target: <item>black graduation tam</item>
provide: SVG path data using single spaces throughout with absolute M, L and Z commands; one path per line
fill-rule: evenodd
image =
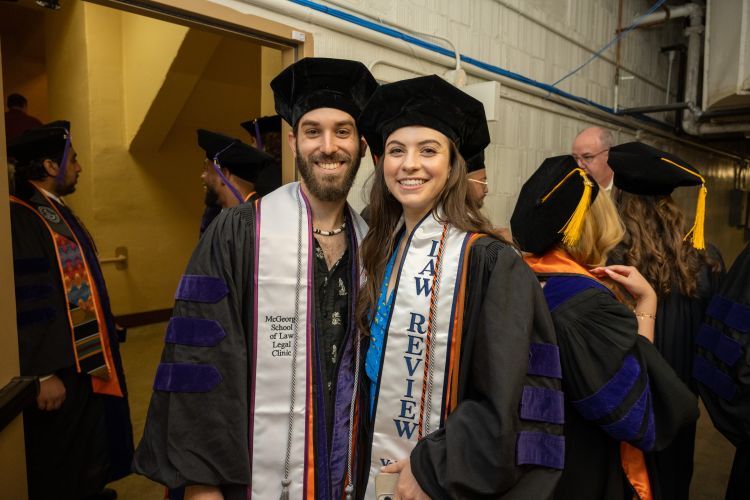
M 620 189 L 633 194 L 658 196 L 670 194 L 675 188 L 683 186 L 694 186 L 703 184 L 704 180 L 699 171 L 681 159 L 676 156 L 640 142 L 631 142 L 610 148 L 608 162 L 614 173 L 614 185 Z
M 241 123 L 241 126 L 252 136 L 257 138 L 258 134 L 263 135 L 270 132 L 280 132 L 281 128 L 281 117 L 278 115 L 274 115 L 270 116 L 266 116 L 260 117 Z
M 294 128 L 302 116 L 308 112 L 320 108 L 335 108 L 348 113 L 356 119 L 378 85 L 371 73 L 361 62 L 348 60 L 327 58 L 304 58 L 285 69 L 271 81 L 271 87 L 274 93 L 276 112 Z
M 538 255 L 542 255 L 562 240 L 567 245 L 577 244 L 588 208 L 597 195 L 599 188 L 577 164 L 573 156 L 565 155 L 546 159 L 523 186 L 510 221 L 513 235 L 518 242 L 522 250 Z
M 238 139 L 203 129 L 197 129 L 198 145 L 206 152 L 206 158 L 217 163 L 221 168 L 226 168 L 235 175 L 250 182 L 255 182 L 260 172 L 268 165 L 274 163 L 273 158 L 265 153 L 244 143 Z
M 375 92 L 360 117 L 360 126 L 374 155 L 382 155 L 387 137 L 396 130 L 403 127 L 416 125 L 428 127 L 441 132 L 454 142 L 465 159 L 473 157 L 483 151 L 490 141 L 483 104 L 436 75 L 431 75 L 396 82 L 380 86 Z
M 614 185 L 619 189 L 636 195 L 653 196 L 662 196 L 669 195 L 676 187 L 701 185 L 698 197 L 695 223 L 688 236 L 692 233 L 692 241 L 695 248 L 701 249 L 705 248 L 704 234 L 705 204 L 707 192 L 704 179 L 698 170 L 676 156 L 640 142 L 630 142 L 610 148 L 608 162 L 614 173 Z
M 485 168 L 485 158 L 484 151 L 481 152 L 470 158 L 466 160 L 467 172 L 470 173 Z
M 18 137 L 12 140 L 8 144 L 8 156 L 16 161 L 20 167 L 36 160 L 52 158 L 57 158 L 63 156 L 70 133 L 70 121 L 61 121 L 52 122 L 43 126 L 28 130 Z

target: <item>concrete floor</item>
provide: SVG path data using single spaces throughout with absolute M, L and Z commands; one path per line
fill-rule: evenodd
M 162 323 L 133 329 L 128 332 L 128 340 L 121 346 L 130 396 L 130 404 L 134 435 L 137 444 L 141 440 L 142 433 L 156 368 L 160 358 L 166 324 Z M 719 500 L 723 498 L 726 484 L 733 459 L 733 447 L 713 427 L 705 409 L 701 404 L 701 416 L 698 424 L 694 475 L 691 485 L 691 500 Z M 118 491 L 120 500 L 158 500 L 164 497 L 165 488 L 141 476 L 132 475 L 109 485 Z

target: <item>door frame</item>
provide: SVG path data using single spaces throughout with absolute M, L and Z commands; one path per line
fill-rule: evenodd
M 9 166 L 7 161 L 6 152 L 5 119 L 0 121 L 0 165 L 5 167 L 0 175 L 0 284 L 0 318 L 5 318 L 0 335 L 0 387 L 4 386 L 14 377 L 20 375 L 20 366 L 18 352 L 18 344 L 12 247 L 12 237 L 10 221 L 9 180 L 7 173 Z M 26 464 L 22 414 L 18 416 L 0 432 L 0 482 L 3 486 L 3 494 L 11 498 L 27 499 Z M 2 81 L 2 61 L 0 58 L 0 96 L 4 96 Z
M 92 3 L 189 27 L 212 32 L 225 36 L 235 36 L 268 47 L 280 50 L 282 54 L 282 66 L 287 67 L 300 59 L 314 55 L 314 45 L 312 33 L 281 23 L 251 14 L 242 13 L 225 6 L 204 0 L 84 0 Z M 282 182 L 287 183 L 298 179 L 293 156 L 289 148 L 282 146 Z M 282 145 L 291 128 L 282 120 Z

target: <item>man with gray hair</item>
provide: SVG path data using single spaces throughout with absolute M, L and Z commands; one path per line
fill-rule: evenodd
M 614 142 L 614 138 L 612 132 L 608 129 L 596 126 L 585 129 L 578 134 L 574 140 L 572 147 L 572 154 L 580 167 L 584 169 L 597 183 L 599 187 L 609 193 L 611 191 L 613 183 L 613 172 L 608 163 L 608 153 Z

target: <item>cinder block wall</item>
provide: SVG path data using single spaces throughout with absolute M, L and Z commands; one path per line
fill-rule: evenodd
M 617 27 L 618 1 L 610 0 L 341 0 L 354 7 L 388 21 L 453 40 L 463 54 L 545 83 L 553 83 L 591 57 L 594 52 L 612 39 Z M 507 226 L 520 186 L 545 157 L 569 152 L 572 140 L 578 131 L 593 124 L 611 126 L 619 143 L 640 139 L 676 153 L 699 168 L 708 178 L 707 239 L 719 246 L 729 263 L 744 246 L 743 232 L 728 225 L 729 195 L 733 177 L 733 162 L 725 157 L 672 141 L 665 141 L 634 129 L 608 124 L 505 86 L 499 121 L 490 123 L 492 144 L 486 153 L 490 191 L 485 205 L 487 214 L 496 225 Z M 660 50 L 662 46 L 687 42 L 682 34 L 683 20 L 677 20 L 657 28 L 633 31 L 624 38 L 621 47 L 622 76 L 633 77 L 620 82 L 619 107 L 665 103 L 668 59 Z M 356 59 L 369 66 L 380 60 L 372 69 L 377 79 L 387 82 L 417 76 L 414 72 L 388 67 L 389 63 L 413 69 L 420 74 L 432 72 L 443 74 L 449 68 L 292 17 L 270 12 L 245 4 L 240 9 L 298 27 L 314 34 L 315 55 Z M 615 46 L 559 85 L 560 89 L 611 107 L 614 99 Z M 353 205 L 359 209 L 365 205 L 366 181 L 372 171 L 372 163 L 366 158 L 350 198 Z M 622 17 L 624 27 L 649 7 L 643 0 L 624 0 Z M 674 194 L 689 218 L 694 215 L 695 189 L 681 189 Z M 675 64 L 671 89 L 676 89 L 677 68 Z M 218 0 L 227 5 L 241 5 L 233 0 Z M 469 77 L 469 83 L 482 81 Z

